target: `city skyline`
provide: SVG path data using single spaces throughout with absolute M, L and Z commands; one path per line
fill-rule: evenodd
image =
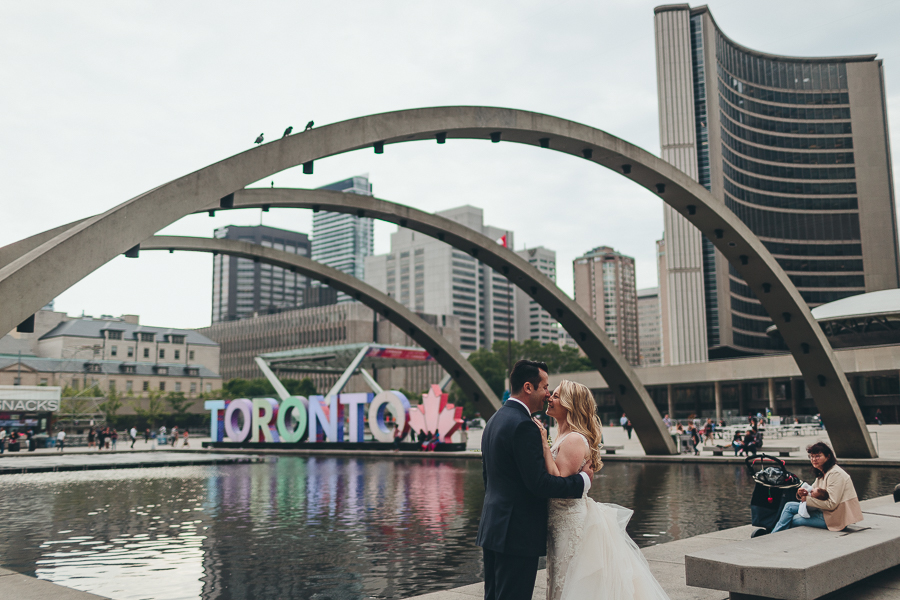
M 400 4 L 333 14 L 331 8 L 233 13 L 190 7 L 176 16 L 166 9 L 125 8 L 34 11 L 28 6 L 4 6 L 2 45 L 12 59 L 0 66 L 11 91 L 0 103 L 8 117 L 0 127 L 16 143 L 5 148 L 3 193 L 6 227 L 0 229 L 0 245 L 108 208 L 177 176 L 250 147 L 261 130 L 267 141 L 278 138 L 288 124 L 297 129 L 312 118 L 319 125 L 360 115 L 418 105 L 485 104 L 535 110 L 594 125 L 659 154 L 652 9 L 660 3 L 637 3 L 615 9 L 578 3 L 525 3 L 498 33 L 487 27 L 502 17 L 494 8 L 472 5 L 480 19 L 462 18 L 467 10 L 401 10 Z M 361 151 L 317 162 L 314 176 L 294 169 L 257 184 L 312 188 L 368 171 L 378 182 L 378 196 L 433 212 L 465 202 L 484 207 L 486 221 L 508 224 L 528 247 L 541 246 L 556 248 L 559 264 L 566 264 L 586 248 L 605 243 L 636 259 L 638 288 L 656 285 L 655 242 L 662 230 L 661 201 L 618 176 L 559 155 L 513 145 L 453 141 L 440 148 L 408 143 L 389 147 L 383 156 Z M 823 3 L 811 17 L 801 4 L 756 3 L 753 10 L 716 2 L 709 4 L 724 32 L 749 47 L 786 55 L 813 56 L 877 53 L 885 62 L 889 122 L 900 79 L 892 77 L 892 64 L 900 57 L 900 45 L 883 26 L 899 11 L 888 5 L 853 10 Z M 60 296 L 56 308 L 74 314 L 142 313 L 148 321 L 195 328 L 207 324 L 210 315 L 211 257 L 181 255 L 176 261 L 163 255 L 142 255 L 139 263 L 118 258 Z M 264 225 L 311 232 L 311 212 L 273 209 L 271 213 L 239 211 L 188 217 L 163 232 L 208 236 L 213 229 L 227 225 Z M 315 27 L 299 46 L 287 32 L 267 37 L 262 44 L 246 39 L 218 49 L 198 47 L 197 39 L 240 39 L 247 24 L 274 20 L 321 25 L 341 19 L 347 45 L 328 54 L 315 50 L 327 44 Z M 336 76 L 353 75 L 371 92 L 357 98 L 334 93 Z M 392 226 L 375 223 L 375 254 L 385 251 Z M 572 273 L 563 268 L 557 276 L 561 289 L 572 295 Z M 299 76 L 284 77 L 283 66 L 293 61 L 304 64 Z M 566 45 L 534 44 L 535 36 L 572 41 Z M 439 24 L 444 36 L 437 42 L 423 32 Z M 223 97 L 222 84 L 240 89 Z M 177 285 L 147 285 L 156 281 L 177 281 Z M 167 91 L 175 86 L 186 91 L 176 96 Z M 553 219 L 541 218 L 552 205 Z

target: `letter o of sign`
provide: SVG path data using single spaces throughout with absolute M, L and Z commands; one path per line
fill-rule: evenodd
M 248 399 L 235 399 L 230 402 L 226 408 L 224 417 L 225 425 L 225 432 L 228 438 L 234 442 L 244 442 L 250 434 L 252 417 L 252 402 Z M 243 417 L 243 424 L 238 430 L 238 416 L 235 411 L 239 411 Z
M 376 395 L 370 405 L 368 415 L 369 427 L 376 441 L 388 443 L 393 442 L 393 432 L 385 425 L 385 409 L 390 410 L 402 432 L 406 433 L 408 426 L 410 405 L 408 399 L 401 392 L 394 390 L 386 390 Z
M 290 396 L 281 402 L 277 417 L 277 427 L 281 442 L 292 443 L 300 441 L 306 433 L 308 417 L 308 401 L 306 397 L 300 396 Z M 297 427 L 291 427 L 287 421 L 290 412 L 290 419 Z

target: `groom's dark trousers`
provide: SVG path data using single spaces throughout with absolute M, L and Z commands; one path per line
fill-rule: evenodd
M 518 402 L 509 401 L 488 421 L 482 437 L 483 473 L 486 492 L 476 544 L 483 549 L 485 572 L 485 600 L 531 600 L 535 581 L 539 557 L 546 555 L 548 498 L 577 498 L 582 496 L 585 483 L 580 473 L 564 478 L 548 475 L 544 461 L 542 441 L 538 427 L 532 421 L 528 409 Z

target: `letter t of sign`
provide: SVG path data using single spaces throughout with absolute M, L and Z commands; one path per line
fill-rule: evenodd
M 211 423 L 211 439 L 216 442 L 221 442 L 224 438 L 224 431 L 222 427 L 220 427 L 220 414 L 225 408 L 225 400 L 209 400 L 204 402 L 204 408 L 210 411 Z
M 365 406 L 374 399 L 374 394 L 370 393 L 349 393 L 340 395 L 340 403 L 346 406 L 349 413 L 349 432 L 350 442 L 364 442 Z

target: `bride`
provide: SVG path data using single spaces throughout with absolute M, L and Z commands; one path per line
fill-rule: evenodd
M 586 496 L 578 499 L 550 499 L 549 504 L 547 555 L 547 600 L 579 600 L 592 598 L 607 600 L 639 600 L 668 599 L 667 595 L 651 573 L 647 561 L 626 532 L 626 525 L 634 512 L 618 505 L 597 503 Z M 578 472 L 590 461 L 595 472 L 602 468 L 600 453 L 601 428 L 593 395 L 584 385 L 564 380 L 551 395 L 546 413 L 559 422 L 558 439 L 550 447 L 547 432 L 537 419 L 544 443 L 544 457 L 550 475 L 567 476 Z

